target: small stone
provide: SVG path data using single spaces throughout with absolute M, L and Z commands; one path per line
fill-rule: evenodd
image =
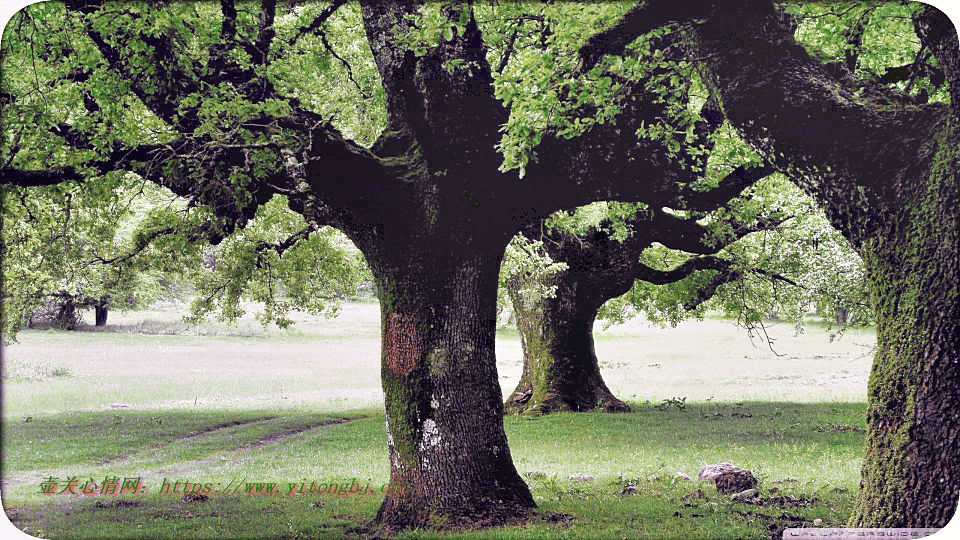
M 548 476 L 546 472 L 538 470 L 530 470 L 532 471 L 527 471 L 523 474 L 528 477 L 535 478 L 545 478 Z
M 748 502 L 752 500 L 758 493 L 756 489 L 749 489 L 742 491 L 735 494 L 731 497 L 732 500 L 738 502 Z
M 813 521 L 813 525 L 816 526 L 820 526 L 823 524 L 823 520 L 819 518 L 818 518 Z
M 628 485 L 618 492 L 618 494 L 623 495 L 635 495 L 639 493 L 639 489 L 633 485 Z
M 570 476 L 568 480 L 575 482 L 584 482 L 591 481 L 595 478 L 581 473 L 577 473 Z
M 200 503 L 205 502 L 209 499 L 206 495 L 199 493 L 191 492 L 186 494 L 182 497 L 182 501 L 187 502 L 196 502 Z
M 692 482 L 692 478 L 687 475 L 681 472 L 677 472 L 674 477 L 682 481 L 688 482 Z

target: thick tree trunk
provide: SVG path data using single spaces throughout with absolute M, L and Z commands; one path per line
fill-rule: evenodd
M 750 9 L 737 12 L 718 10 L 696 29 L 696 55 L 705 58 L 729 120 L 754 147 L 818 200 L 831 220 L 863 257 L 874 297 L 878 346 L 870 381 L 867 444 L 859 496 L 851 523 L 859 526 L 944 527 L 956 511 L 960 487 L 960 253 L 960 136 L 960 71 L 957 35 L 950 21 L 934 9 L 919 11 L 918 26 L 949 81 L 952 104 L 917 105 L 908 97 L 869 85 L 862 89 L 849 78 L 832 75 L 791 41 L 780 25 L 770 2 L 749 0 Z
M 426 256 L 407 251 L 378 259 L 371 266 L 376 276 L 382 311 L 382 371 L 392 483 L 402 485 L 402 494 L 388 494 L 374 522 L 388 529 L 467 527 L 498 525 L 523 520 L 536 505 L 529 490 L 514 468 L 503 426 L 503 410 L 494 357 L 496 291 L 500 257 L 494 250 L 490 256 L 452 255 L 457 246 L 439 246 L 443 241 L 432 239 L 439 254 L 449 247 L 450 256 Z
M 506 412 L 542 415 L 555 411 L 590 412 L 598 408 L 610 413 L 631 412 L 629 406 L 612 394 L 602 378 L 594 346 L 593 327 L 599 307 L 596 294 L 589 294 L 590 283 L 588 274 L 563 270 L 550 278 L 557 287 L 554 297 L 531 299 L 522 294 L 520 278 L 516 275 L 508 287 L 516 316 L 524 354 L 524 365 L 521 378 L 515 390 L 506 400 L 505 407 Z
M 960 137 L 950 127 L 941 140 L 939 156 L 929 176 L 904 187 L 901 209 L 888 229 L 865 245 L 865 260 L 873 290 L 879 346 L 870 377 L 867 448 L 862 471 L 861 489 L 851 524 L 857 526 L 915 527 L 944 527 L 955 513 L 960 490 L 960 339 L 960 217 L 957 212 L 960 207 Z
M 102 301 L 94 305 L 95 313 L 95 325 L 98 327 L 105 327 L 107 322 L 108 314 L 108 308 Z

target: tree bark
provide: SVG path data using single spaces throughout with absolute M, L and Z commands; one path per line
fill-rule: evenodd
M 611 393 L 602 377 L 594 345 L 593 328 L 599 308 L 606 300 L 615 296 L 600 293 L 596 278 L 587 273 L 564 270 L 549 278 L 556 287 L 556 294 L 549 298 L 527 298 L 519 291 L 523 286 L 520 276 L 515 276 L 508 285 L 524 352 L 524 365 L 521 378 L 512 395 L 507 398 L 504 409 L 508 412 L 541 415 L 556 411 L 588 412 L 598 408 L 609 413 L 631 412 L 630 407 Z M 628 275 L 620 281 L 626 281 L 623 292 L 629 289 L 634 279 Z
M 95 326 L 100 327 L 105 327 L 107 322 L 108 314 L 108 309 L 105 305 L 101 304 L 97 304 L 94 306 L 95 312 Z
M 503 244 L 483 250 L 486 255 L 476 255 L 477 249 L 462 251 L 461 246 L 432 239 L 429 252 L 408 250 L 368 256 L 378 287 L 382 318 L 382 371 L 390 461 L 391 481 L 404 487 L 401 494 L 388 494 L 374 521 L 389 531 L 416 528 L 478 527 L 520 522 L 536 507 L 530 492 L 513 465 L 502 421 L 503 408 L 496 370 L 494 352 L 497 280 Z
M 935 166 L 901 193 L 902 210 L 893 216 L 886 231 L 866 244 L 864 252 L 868 278 L 873 289 L 878 342 L 868 390 L 869 397 L 867 447 L 862 470 L 861 487 L 851 524 L 857 526 L 916 527 L 944 527 L 955 513 L 960 492 L 960 358 L 960 253 L 958 237 L 960 229 L 958 183 L 960 172 L 960 139 L 957 135 L 957 123 L 954 119 L 935 140 L 940 143 Z

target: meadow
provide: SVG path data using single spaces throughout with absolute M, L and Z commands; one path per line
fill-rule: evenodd
M 337 319 L 302 318 L 291 330 L 265 329 L 250 318 L 235 325 L 211 323 L 193 327 L 179 321 L 180 306 L 173 304 L 147 311 L 111 314 L 108 326 L 80 331 L 26 330 L 4 350 L 2 480 L 3 507 L 16 527 L 43 538 L 366 538 L 389 477 L 380 385 L 379 312 L 375 301 L 347 302 Z M 478 531 L 409 531 L 396 538 L 776 538 L 787 527 L 844 526 L 851 509 L 859 478 L 863 448 L 866 387 L 875 339 L 872 329 L 848 330 L 839 340 L 813 321 L 801 334 L 789 323 L 771 323 L 772 349 L 728 320 L 706 319 L 664 329 L 638 320 L 597 332 L 597 351 L 608 387 L 633 407 L 632 414 L 587 413 L 505 418 L 514 464 L 530 485 L 539 508 L 536 516 L 525 525 Z M 702 465 L 726 461 L 751 469 L 760 480 L 758 504 L 734 502 L 695 476 Z M 498 367 L 505 396 L 520 377 L 522 354 L 516 330 L 503 329 L 497 339 Z M 112 478 L 136 480 L 143 493 L 83 496 L 83 485 L 100 489 Z M 186 482 L 208 487 L 206 500 L 184 500 L 172 484 Z M 319 483 L 343 486 L 340 494 L 302 493 Z M 373 493 L 346 494 L 352 483 Z M 56 484 L 53 495 L 41 494 L 43 483 Z M 585 481 L 570 480 L 573 474 L 592 478 Z M 262 494 L 274 483 L 278 494 Z

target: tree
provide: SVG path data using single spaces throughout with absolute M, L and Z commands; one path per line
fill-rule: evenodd
M 893 90 L 874 80 L 855 79 L 849 71 L 824 65 L 797 43 L 772 3 L 761 1 L 692 4 L 681 10 L 673 3 L 653 1 L 636 8 L 609 29 L 592 37 L 580 52 L 586 67 L 604 53 L 616 53 L 636 37 L 668 23 L 681 23 L 690 35 L 690 56 L 698 58 L 706 80 L 723 105 L 725 113 L 747 143 L 811 195 L 863 259 L 870 288 L 878 336 L 878 347 L 869 385 L 868 435 L 861 487 L 852 524 L 860 526 L 943 526 L 953 517 L 960 493 L 958 421 L 960 370 L 957 355 L 960 348 L 960 250 L 958 246 L 960 187 L 960 60 L 956 30 L 945 15 L 934 8 L 919 4 L 882 6 L 901 10 L 916 37 L 915 62 L 893 68 L 918 80 L 922 72 L 946 102 L 930 102 L 929 90 L 908 96 L 909 84 Z
M 3 335 L 6 340 L 14 339 L 21 326 L 45 315 L 55 327 L 75 329 L 79 323 L 82 308 L 95 308 L 95 325 L 105 326 L 109 309 L 124 309 L 146 305 L 169 293 L 169 286 L 183 278 L 181 264 L 152 265 L 144 264 L 149 243 L 162 229 L 146 230 L 136 221 L 141 201 L 158 195 L 152 185 L 119 177 L 97 184 L 64 184 L 30 190 L 13 186 L 1 187 L 4 226 L 2 231 L 3 297 Z M 173 251 L 167 258 L 181 263 L 189 258 L 189 251 Z
M 518 385 L 505 404 L 507 411 L 543 414 L 556 410 L 589 411 L 600 408 L 607 412 L 629 412 L 630 408 L 610 392 L 602 378 L 594 346 L 593 329 L 599 313 L 607 302 L 630 291 L 638 279 L 656 287 L 683 282 L 683 294 L 673 302 L 685 312 L 693 311 L 714 295 L 722 285 L 742 279 L 745 273 L 754 272 L 766 278 L 796 284 L 776 272 L 758 266 L 752 268 L 744 261 L 728 256 L 716 256 L 728 245 L 753 232 L 775 227 L 786 218 L 781 215 L 760 216 L 753 224 L 731 219 L 725 222 L 714 220 L 710 226 L 701 225 L 703 207 L 684 218 L 660 209 L 638 208 L 634 205 L 617 205 L 617 211 L 601 210 L 600 221 L 579 218 L 587 223 L 540 223 L 521 232 L 526 241 L 516 242 L 517 247 L 529 254 L 532 249 L 543 250 L 532 257 L 533 264 L 511 265 L 504 280 L 516 318 L 524 353 L 524 368 Z M 648 251 L 655 243 L 678 250 L 665 256 L 678 261 L 667 269 L 652 261 Z M 677 199 L 671 206 L 686 212 L 691 210 L 690 204 Z M 536 258 L 553 265 L 542 269 L 536 265 Z M 723 203 L 722 197 L 703 197 L 717 204 Z M 719 231 L 724 225 L 730 229 L 727 235 Z
M 274 195 L 285 195 L 289 207 L 311 223 L 331 225 L 343 231 L 363 253 L 376 282 L 382 310 L 383 379 L 392 482 L 403 485 L 403 493 L 387 496 L 376 520 L 388 528 L 506 522 L 526 516 L 535 503 L 513 466 L 502 425 L 502 404 L 493 355 L 498 267 L 506 244 L 521 227 L 554 211 L 598 200 L 661 201 L 689 174 L 682 159 L 672 167 L 656 162 L 673 145 L 651 137 L 638 146 L 635 132 L 643 125 L 661 125 L 661 114 L 643 107 L 648 101 L 644 84 L 599 72 L 589 82 L 602 91 L 605 120 L 583 133 L 552 130 L 537 133 L 539 161 L 527 161 L 524 178 L 501 168 L 501 126 L 512 122 L 509 112 L 497 97 L 488 52 L 507 63 L 513 46 L 488 51 L 475 12 L 464 6 L 417 6 L 396 2 L 364 2 L 359 13 L 339 1 L 327 6 L 236 5 L 226 0 L 220 4 L 123 5 L 76 2 L 31 6 L 11 25 L 13 37 L 4 72 L 23 73 L 3 80 L 5 124 L 4 183 L 25 186 L 87 180 L 118 170 L 127 170 L 189 199 L 191 207 L 207 209 L 206 236 L 214 243 L 243 228 Z M 369 149 L 343 135 L 351 130 L 362 141 L 367 117 L 387 119 Z M 365 118 L 341 107 L 344 102 L 372 112 Z M 358 17 L 373 55 L 364 57 Z M 744 168 L 733 173 L 733 184 L 755 174 Z M 52 24 L 63 31 L 34 32 Z M 636 170 L 648 164 L 655 175 Z

